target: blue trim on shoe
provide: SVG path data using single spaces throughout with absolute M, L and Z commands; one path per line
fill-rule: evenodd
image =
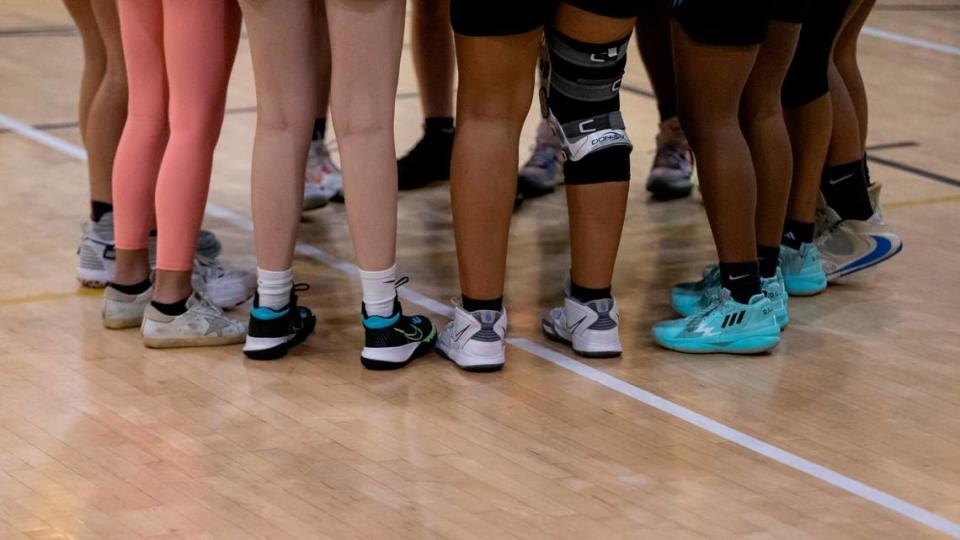
M 830 273 L 830 275 L 853 273 L 855 271 L 867 268 L 899 253 L 899 250 L 891 255 L 892 242 L 883 236 L 875 235 L 870 235 L 877 244 L 872 251 L 866 255 Z
M 289 312 L 289 308 L 285 308 L 280 311 L 265 307 L 259 307 L 252 309 L 250 313 L 252 317 L 262 320 L 274 320 L 286 316 Z
M 388 318 L 380 316 L 372 316 L 361 320 L 364 326 L 369 329 L 385 329 L 397 324 L 400 318 L 400 313 L 399 312 Z

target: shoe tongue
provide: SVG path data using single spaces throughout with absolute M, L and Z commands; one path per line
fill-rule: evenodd
M 482 324 L 492 324 L 499 320 L 502 314 L 501 312 L 490 310 L 481 310 L 470 313 L 472 316 Z

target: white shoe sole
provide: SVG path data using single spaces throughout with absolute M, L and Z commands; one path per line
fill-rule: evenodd
M 76 267 L 76 277 L 82 286 L 89 288 L 105 288 L 113 279 L 113 274 L 106 270 L 94 270 L 81 267 Z
M 233 336 L 204 336 L 190 337 L 168 338 L 155 338 L 143 336 L 144 345 L 149 348 L 163 349 L 170 348 L 205 347 L 231 345 L 243 343 L 246 336 L 243 334 Z
M 501 369 L 505 363 L 505 355 L 497 357 L 478 356 L 459 350 L 453 350 L 447 351 L 438 345 L 437 350 L 440 355 L 452 361 L 462 369 L 473 372 L 486 372 L 497 371 Z
M 108 329 L 113 329 L 117 330 L 122 329 L 136 328 L 141 326 L 142 322 L 142 316 L 140 317 L 123 319 L 107 318 L 105 317 L 102 319 L 104 327 Z
M 389 347 L 364 347 L 361 353 L 361 362 L 367 369 L 376 370 L 388 370 L 397 369 L 405 366 L 415 359 L 429 352 L 434 347 L 434 341 L 425 341 L 411 342 L 401 346 Z
M 544 334 L 549 340 L 564 344 L 571 347 L 576 354 L 587 358 L 612 358 L 622 356 L 622 348 L 591 347 L 589 344 L 585 345 L 581 343 L 577 344 L 568 337 L 560 334 L 552 323 L 544 320 L 541 327 Z

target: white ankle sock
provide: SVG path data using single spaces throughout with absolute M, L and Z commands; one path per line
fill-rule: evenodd
M 369 271 L 359 270 L 361 281 L 363 300 L 368 316 L 375 316 L 390 317 L 393 313 L 393 306 L 396 295 L 395 283 L 396 279 L 396 263 L 389 268 L 379 271 Z
M 258 275 L 258 286 L 257 291 L 259 295 L 259 306 L 274 309 L 281 309 L 289 303 L 293 284 L 293 273 L 292 268 L 281 271 L 275 271 L 265 270 L 258 267 L 257 271 Z

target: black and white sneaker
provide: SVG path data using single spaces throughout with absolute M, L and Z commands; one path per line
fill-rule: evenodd
M 284 307 L 276 310 L 271 308 L 259 306 L 259 295 L 255 296 L 254 305 L 250 312 L 250 321 L 243 351 L 248 358 L 256 360 L 274 360 L 284 357 L 290 348 L 304 341 L 314 331 L 316 324 L 316 318 L 308 308 L 297 305 L 297 292 L 306 290 L 310 287 L 305 284 L 296 284 L 291 292 L 290 302 Z
M 365 305 L 362 309 L 362 321 L 365 331 L 365 345 L 361 353 L 362 364 L 369 370 L 386 370 L 397 369 L 405 366 L 414 359 L 424 355 L 432 350 L 436 341 L 437 330 L 429 319 L 420 315 L 409 316 L 403 315 L 399 300 L 395 298 L 393 312 L 390 317 L 374 316 L 367 316 Z

